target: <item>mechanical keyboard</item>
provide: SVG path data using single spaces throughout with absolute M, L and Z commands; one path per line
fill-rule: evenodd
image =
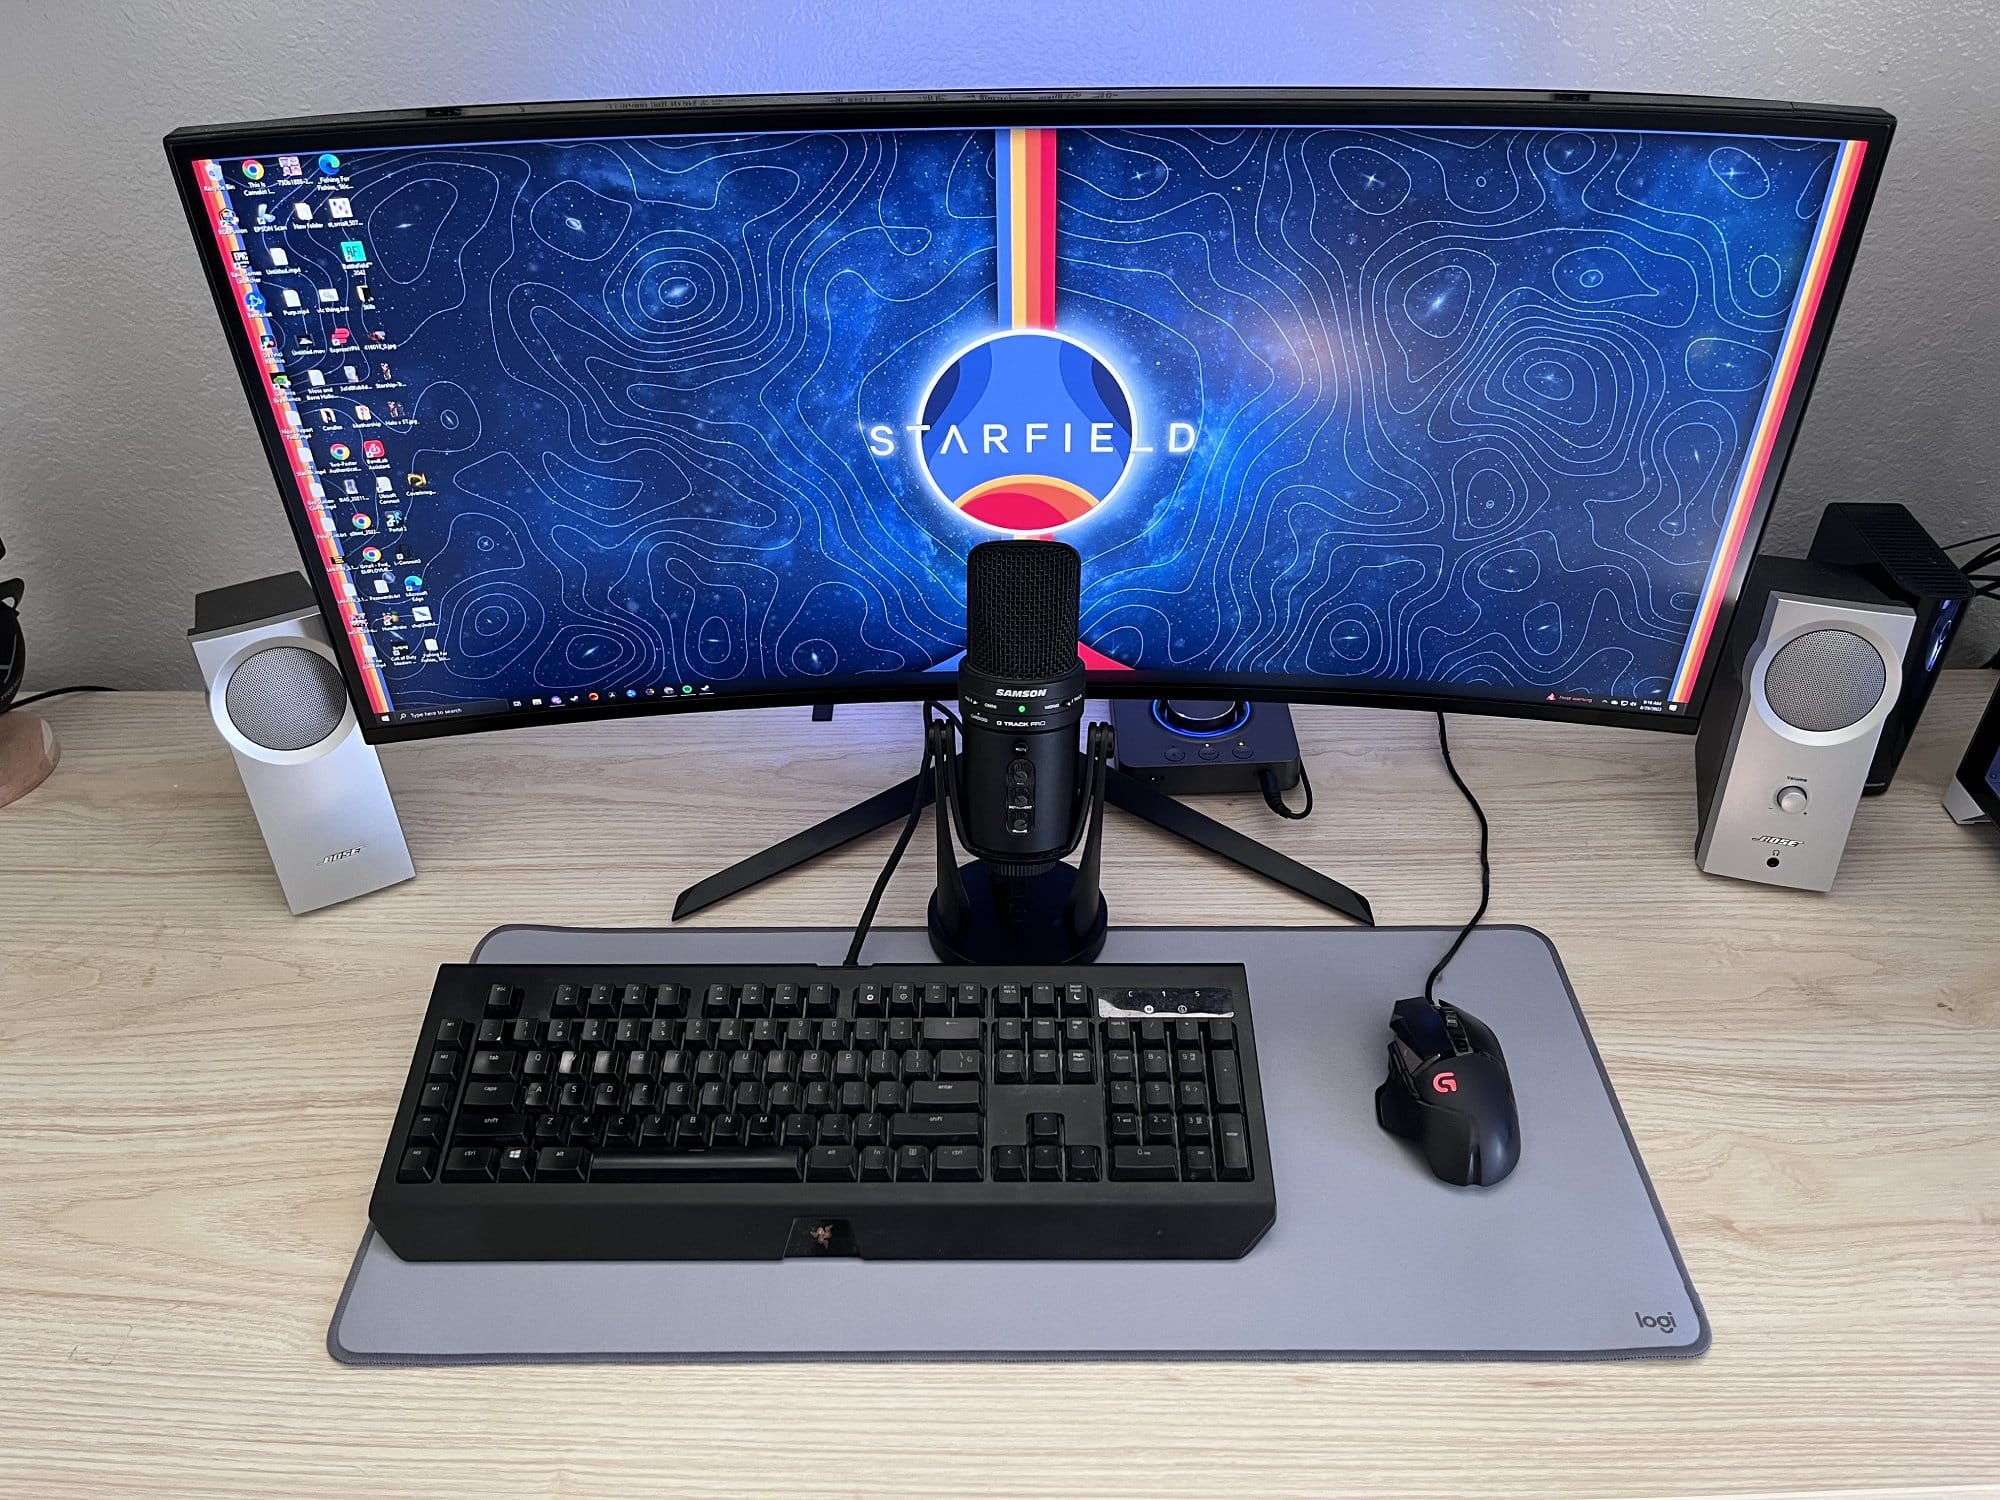
M 750 1259 L 835 1255 L 913 1259 L 1242 1257 L 1274 1222 L 1275 1200 L 1245 974 L 1240 966 L 1095 965 L 1084 968 L 721 966 L 596 967 L 452 965 L 440 969 L 369 1210 L 378 1233 L 405 1260 Z

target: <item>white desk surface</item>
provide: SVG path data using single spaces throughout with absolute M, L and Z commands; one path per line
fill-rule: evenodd
M 680 886 L 906 774 L 915 752 L 915 708 L 851 709 L 816 727 L 801 710 L 514 732 L 392 748 L 384 756 L 420 873 L 416 883 L 301 920 L 286 913 L 230 761 L 194 693 L 63 699 L 46 706 L 65 746 L 57 775 L 0 816 L 0 1487 L 6 1495 L 1141 1495 L 2000 1494 L 2000 834 L 1952 826 L 1937 801 L 1994 679 L 1954 672 L 1943 684 L 1894 790 L 1864 806 L 1836 891 L 1825 898 L 1708 879 L 1694 870 L 1691 742 L 1663 735 L 1458 717 L 1453 744 L 1495 822 L 1495 919 L 1540 926 L 1558 945 L 1715 1327 L 1714 1350 L 1698 1362 L 1619 1365 L 926 1365 L 360 1370 L 336 1366 L 323 1347 L 435 968 L 500 923 L 661 924 Z M 1320 805 L 1306 824 L 1281 824 L 1248 797 L 1207 808 L 1364 890 L 1384 923 L 1441 922 L 1468 912 L 1476 890 L 1473 823 L 1440 768 L 1429 715 L 1314 709 L 1297 715 Z M 1112 814 L 1104 878 L 1115 921 L 1319 922 L 1318 909 Z M 823 924 L 851 919 L 886 848 L 886 835 L 698 919 L 725 925 Z M 915 857 L 892 886 L 882 921 L 919 922 L 927 883 Z

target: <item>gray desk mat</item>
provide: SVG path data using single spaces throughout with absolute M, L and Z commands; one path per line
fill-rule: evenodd
M 1700 1355 L 1711 1332 L 1552 944 L 1531 928 L 1476 930 L 1439 989 L 1494 1026 L 1508 1054 L 1525 1144 L 1516 1172 L 1493 1189 L 1457 1189 L 1435 1181 L 1410 1147 L 1379 1130 L 1372 1115 L 1392 1001 L 1416 990 L 1450 934 L 1444 929 L 1114 929 L 1101 961 L 1243 962 L 1249 974 L 1278 1203 L 1275 1227 L 1242 1261 L 405 1263 L 370 1230 L 364 1237 L 329 1329 L 328 1350 L 343 1363 L 394 1364 L 916 1359 L 1415 1359 L 1570 1360 Z M 474 961 L 524 963 L 839 962 L 846 930 L 589 930 L 507 927 L 488 934 Z M 869 939 L 870 962 L 929 961 L 922 932 L 881 930 Z

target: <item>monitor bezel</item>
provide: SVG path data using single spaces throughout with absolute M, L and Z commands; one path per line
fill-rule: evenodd
M 1785 412 L 1684 713 L 1626 709 L 1383 687 L 1241 685 L 1246 697 L 1303 703 L 1458 712 L 1691 734 L 1700 723 L 1749 566 L 1762 540 L 1847 286 L 1896 122 L 1881 109 L 1742 99 L 1573 91 L 1273 89 L 1194 88 L 740 95 L 438 107 L 178 128 L 163 140 L 202 266 L 308 577 L 326 619 L 351 699 L 362 706 L 361 673 L 293 483 L 280 429 L 261 397 L 256 353 L 235 310 L 226 266 L 209 227 L 192 164 L 206 158 L 559 137 L 762 131 L 1069 125 L 1355 125 L 1594 128 L 1863 140 L 1867 147 Z M 951 694 L 951 682 L 941 675 L 937 685 L 847 683 L 482 714 L 450 714 L 387 723 L 357 708 L 363 737 L 377 744 L 563 723 L 698 711 L 923 700 Z M 1099 697 L 1217 696 L 1218 679 L 1147 671 L 1092 671 L 1089 691 Z

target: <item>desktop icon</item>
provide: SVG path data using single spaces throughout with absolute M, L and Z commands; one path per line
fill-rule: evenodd
M 388 362 L 378 362 L 378 378 L 384 382 L 392 381 L 391 367 Z
M 354 418 L 359 422 L 366 422 L 373 421 L 372 408 L 365 404 L 357 403 L 354 408 Z
M 337 219 L 349 219 L 353 217 L 351 202 L 348 198 L 336 196 L 328 199 L 327 208 L 330 217 Z
M 424 648 L 427 652 L 436 653 L 442 649 L 437 637 L 425 637 L 423 643 Z M 520 706 L 517 700 L 515 706 Z
M 302 300 L 296 291 L 284 288 L 281 292 L 281 299 L 284 307 L 296 309 L 302 307 Z
M 351 525 L 354 530 L 364 532 L 370 530 L 374 524 L 371 517 L 365 513 L 356 512 L 351 518 Z
M 366 309 L 371 309 L 375 306 L 371 287 L 366 283 L 355 283 L 353 288 L 355 297 L 360 306 Z
M 254 159 L 247 159 L 240 164 L 240 170 L 243 177 L 247 180 L 253 182 L 261 182 L 265 176 L 265 169 L 261 161 Z
M 267 203 L 259 202 L 256 206 L 256 217 L 255 222 L 260 226 L 269 226 L 275 222 L 275 216 Z
M 329 445 L 328 451 L 329 457 L 333 462 L 340 463 L 348 461 L 351 456 L 351 449 L 345 442 L 335 441 Z
M 376 343 L 385 342 L 388 336 L 385 331 L 378 329 L 371 329 L 367 335 L 368 341 Z
M 379 440 L 369 439 L 363 442 L 363 455 L 369 459 L 382 459 L 386 453 L 385 445 Z
M 308 385 L 314 387 L 322 387 L 325 383 L 325 374 L 319 369 L 309 369 L 305 372 Z
M 210 160 L 203 163 L 205 174 L 210 182 L 219 183 L 224 180 L 224 170 L 220 161 Z
M 379 579 L 373 580 L 373 592 L 379 596 L 389 595 L 390 589 L 387 579 Z
M 279 169 L 282 177 L 295 178 L 302 176 L 302 168 L 300 158 L 296 155 L 282 155 L 279 159 Z
M 313 219 L 312 206 L 307 202 L 301 201 L 294 204 L 293 212 L 294 218 L 301 222 L 310 223 Z
M 362 549 L 360 555 L 362 562 L 369 564 L 376 564 L 382 560 L 381 548 L 370 545 Z
M 268 264 L 274 268 L 282 268 L 289 265 L 289 255 L 284 249 L 273 247 L 268 250 Z
M 357 264 L 367 262 L 367 254 L 364 242 L 357 240 L 344 240 L 339 244 L 344 261 Z
M 404 585 L 407 591 L 413 592 L 422 590 L 424 583 L 422 576 L 414 573 L 405 576 Z
M 432 623 L 433 617 L 431 609 L 425 606 L 417 606 L 412 608 L 412 620 L 418 624 Z
M 318 157 L 318 167 L 320 172 L 325 175 L 332 175 L 338 173 L 340 166 L 340 160 L 337 155 L 330 153 L 324 153 Z
M 376 478 L 375 487 L 378 493 L 388 494 L 393 492 L 393 482 L 390 476 L 383 475 Z
M 425 473 L 418 471 L 411 471 L 406 476 L 406 486 L 413 489 L 428 488 L 428 479 Z
M 260 314 L 267 310 L 267 303 L 261 292 L 253 288 L 245 292 L 243 296 L 243 304 L 250 312 Z
M 350 495 L 359 495 L 358 482 L 352 477 L 342 479 L 343 493 Z
M 337 304 L 341 298 L 337 288 L 319 288 L 316 293 L 318 301 L 322 304 Z
M 332 330 L 329 342 L 332 347 L 343 347 L 348 344 L 351 338 L 351 331 L 343 326 L 337 326 Z M 351 370 L 351 366 L 346 368 Z

